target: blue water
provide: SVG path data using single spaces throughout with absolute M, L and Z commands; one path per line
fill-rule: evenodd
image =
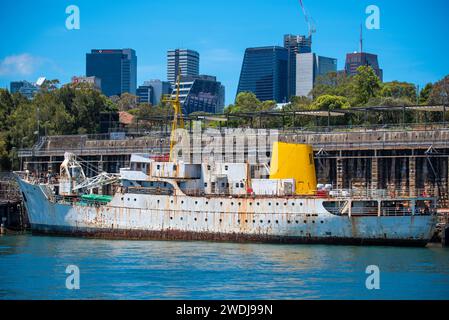
M 0 236 L 0 299 L 449 299 L 449 249 L 436 246 L 424 248 L 372 247 L 314 245 L 280 245 L 158 241 L 115 241 L 20 235 L 16 236 Z M 365 284 L 367 276 L 365 270 L 368 265 L 377 265 L 380 270 L 380 290 L 367 290 Z M 68 265 L 78 265 L 80 272 L 80 290 L 68 290 L 65 285 L 67 275 L 65 271 Z

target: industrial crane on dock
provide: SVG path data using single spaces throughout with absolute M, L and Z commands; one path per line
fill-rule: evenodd
M 169 162 L 174 160 L 173 150 L 176 143 L 176 129 L 184 129 L 184 123 L 181 104 L 179 96 L 180 96 L 181 67 L 180 69 L 179 67 L 178 72 L 176 87 L 176 93 L 174 98 L 170 95 L 164 95 L 162 101 L 165 103 L 169 103 L 173 107 L 174 113 L 174 117 L 172 122 L 172 126 L 170 138 L 170 147 Z

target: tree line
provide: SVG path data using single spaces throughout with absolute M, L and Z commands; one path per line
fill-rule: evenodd
M 89 134 L 100 133 L 100 115 L 105 112 L 126 111 L 132 115 L 135 123 L 139 121 L 149 127 L 158 125 L 154 119 L 171 117 L 173 110 L 163 103 L 156 106 L 139 103 L 137 97 L 126 93 L 120 96 L 107 97 L 90 85 L 83 83 L 60 86 L 58 80 L 47 80 L 33 99 L 28 99 L 18 93 L 12 94 L 7 90 L 0 88 L 0 170 L 8 170 L 12 168 L 13 160 L 17 158 L 17 149 L 32 147 L 37 141 L 37 137 L 45 135 Z M 400 106 L 418 104 L 437 104 L 448 103 L 449 87 L 449 75 L 434 84 L 429 83 L 418 92 L 415 86 L 410 83 L 397 81 L 382 83 L 371 68 L 363 66 L 358 69 L 358 74 L 350 77 L 343 73 L 332 73 L 318 78 L 316 84 L 309 97 L 292 97 L 289 104 L 283 107 L 285 111 L 340 110 L 366 106 Z M 272 128 L 282 126 L 293 127 L 326 126 L 328 119 L 309 116 L 290 117 L 282 120 L 278 117 L 261 117 L 255 121 L 237 115 L 243 113 L 253 113 L 277 110 L 276 101 L 259 101 L 253 93 L 243 92 L 237 95 L 235 102 L 225 108 L 224 113 L 233 116 L 226 125 L 232 127 L 252 125 L 256 127 Z M 387 112 L 364 114 L 351 113 L 333 120 L 333 125 L 350 125 L 373 124 L 385 122 L 397 122 L 404 120 L 399 112 Z M 406 122 L 419 122 L 423 120 L 422 113 L 408 111 Z M 431 113 L 426 120 L 434 122 L 442 121 L 441 114 Z M 219 123 L 211 121 L 207 126 L 218 127 Z

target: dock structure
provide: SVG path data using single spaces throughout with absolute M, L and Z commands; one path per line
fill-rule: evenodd
M 6 230 L 13 231 L 20 231 L 25 230 L 29 227 L 28 220 L 26 213 L 22 204 L 22 200 L 16 184 L 13 177 L 9 174 L 0 174 L 0 225 L 2 233 L 6 232 Z
M 405 194 L 415 196 L 429 194 L 439 197 L 439 208 L 449 208 L 449 128 L 445 126 L 409 126 L 392 128 L 370 128 L 362 127 L 343 130 L 339 128 L 324 131 L 316 130 L 282 130 L 278 132 L 280 141 L 311 144 L 314 149 L 318 183 L 330 183 L 337 189 L 355 188 L 368 189 L 383 189 L 392 194 Z M 44 175 L 49 171 L 57 173 L 65 152 L 74 153 L 87 164 L 85 170 L 87 175 L 91 176 L 103 171 L 114 173 L 119 172 L 119 168 L 129 166 L 130 153 L 149 153 L 157 155 L 167 154 L 169 150 L 170 134 L 162 131 L 138 135 L 125 135 L 121 136 L 99 135 L 55 136 L 43 137 L 32 149 L 19 151 L 19 157 L 22 169 Z M 245 149 L 245 161 L 252 151 Z

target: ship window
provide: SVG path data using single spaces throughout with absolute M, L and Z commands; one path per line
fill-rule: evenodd
M 239 202 L 238 204 L 240 207 L 241 203 L 241 202 Z
M 290 224 L 290 220 L 288 220 L 287 223 Z
M 257 202 L 257 206 L 261 205 L 259 204 L 261 203 Z
M 307 223 L 307 220 L 304 220 L 304 223 Z
M 207 200 L 205 204 L 206 204 L 207 206 L 208 202 Z
M 229 188 L 229 183 L 226 183 L 226 187 Z
M 253 223 L 255 223 L 255 220 L 253 220 Z
M 194 221 L 197 221 L 197 218 L 194 218 Z
M 240 219 L 239 218 L 238 223 L 240 223 Z
M 223 202 L 220 202 L 221 207 L 223 204 Z
M 165 183 L 164 181 L 164 187 L 168 186 L 167 185 L 166 181 Z
M 296 203 L 292 202 L 292 206 L 296 205 L 294 204 Z
M 207 183 L 204 183 L 204 187 L 207 187 Z
M 185 201 L 181 201 L 181 204 L 185 203 L 183 202 Z
M 157 165 L 157 170 L 161 169 L 160 168 L 160 165 Z
M 278 220 L 274 221 L 277 223 L 275 224 L 278 224 Z
M 279 203 L 276 203 L 276 206 L 279 206 Z
M 260 220 L 260 223 L 263 223 L 263 220 Z
M 206 221 L 209 219 L 205 218 L 205 222 Z
M 314 219 L 312 222 L 313 223 L 315 223 Z
M 198 204 L 198 201 L 195 201 L 195 204 Z
M 173 165 L 173 170 L 176 171 L 177 169 L 177 165 Z
M 121 199 L 122 200 L 124 200 L 123 196 Z
M 325 221 L 321 221 L 321 224 L 325 223 L 323 222 Z
M 173 220 L 173 217 L 170 217 L 170 220 Z
M 248 223 L 248 220 L 245 220 L 245 223 Z
M 244 188 L 244 184 L 242 183 L 240 183 L 240 188 Z
M 238 182 L 237 184 L 236 182 L 235 187 L 238 188 L 239 186 Z
M 231 202 L 231 205 L 234 205 L 234 202 Z
M 222 219 L 219 219 L 219 222 L 222 222 Z
M 134 198 L 134 202 L 135 201 L 138 199 Z
M 130 201 L 130 198 L 126 199 L 129 201 Z
M 271 223 L 271 220 L 268 220 L 268 223 Z
M 180 220 L 183 220 L 183 217 L 180 217 Z
M 249 205 L 252 206 L 252 202 L 250 202 Z
M 271 206 L 271 202 L 269 202 L 268 205 Z
M 211 166 L 209 165 L 207 165 L 207 170 L 211 170 Z
M 175 201 L 171 200 L 171 204 L 172 203 Z
M 295 223 L 298 224 L 299 222 L 300 221 L 296 220 Z
M 160 203 L 160 200 L 158 198 L 157 203 Z
M 225 165 L 225 170 L 228 170 L 228 165 Z
M 284 206 L 287 206 L 287 203 L 284 203 Z

